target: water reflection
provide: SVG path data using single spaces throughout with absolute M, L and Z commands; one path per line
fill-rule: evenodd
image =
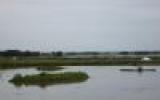
M 150 72 L 156 72 L 156 69 L 141 69 L 143 70 L 135 69 L 120 69 L 120 71 L 125 72 L 135 72 L 139 73 Z
M 53 83 L 52 85 L 50 84 L 42 83 L 35 85 L 30 85 L 20 82 L 18 83 L 11 83 L 17 88 L 27 87 L 25 88 L 30 87 L 32 87 L 37 86 L 35 87 L 43 88 L 43 89 L 50 86 L 53 86 Z
M 0 71 L 0 80 L 2 80 L 2 77 L 3 71 Z
M 54 98 L 56 100 L 97 100 L 98 97 L 101 100 L 107 100 L 105 99 L 114 100 L 119 100 L 120 98 L 123 100 L 159 100 L 160 96 L 159 94 L 160 92 L 160 69 L 159 67 L 149 66 L 143 68 L 148 69 L 156 69 L 156 71 L 144 71 L 139 74 L 139 72 L 135 71 L 128 71 L 122 72 L 124 71 L 119 71 L 119 69 L 131 69 L 135 67 L 131 66 L 100 66 L 67 66 L 66 69 L 51 72 L 50 70 L 49 73 L 65 72 L 72 71 L 80 71 L 87 72 L 90 77 L 86 82 L 72 84 L 50 85 L 47 86 L 43 85 L 38 85 L 40 86 L 34 85 L 25 85 L 19 84 L 17 87 L 12 84 L 8 83 L 8 79 L 9 81 L 15 74 L 19 73 L 23 75 L 37 74 L 37 73 L 41 72 L 35 69 L 22 69 L 10 70 L 2 72 L 2 78 L 6 80 L 3 82 L 0 81 L 0 96 L 2 100 L 34 100 L 38 100 L 42 99 L 46 100 L 50 100 Z M 17 95 L 17 93 L 19 93 L 22 95 Z

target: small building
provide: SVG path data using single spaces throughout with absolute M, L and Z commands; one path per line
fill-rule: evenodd
M 152 61 L 152 59 L 148 57 L 144 57 L 140 60 L 143 61 Z

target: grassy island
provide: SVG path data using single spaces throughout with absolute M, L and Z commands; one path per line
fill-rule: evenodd
M 36 85 L 46 87 L 44 86 L 58 84 L 72 83 L 83 82 L 89 78 L 89 77 L 86 73 L 82 72 L 66 72 L 62 73 L 50 74 L 43 72 L 39 74 L 30 75 L 22 76 L 20 74 L 16 74 L 11 80 L 8 81 L 18 86 L 25 85 Z

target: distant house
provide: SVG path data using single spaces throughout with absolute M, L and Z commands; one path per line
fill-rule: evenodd
M 152 59 L 148 57 L 144 57 L 140 60 L 145 61 L 152 61 Z
M 16 61 L 18 59 L 16 58 L 18 57 L 14 56 L 13 55 L 12 60 Z

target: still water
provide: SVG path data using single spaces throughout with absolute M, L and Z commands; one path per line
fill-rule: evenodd
M 8 83 L 8 80 L 12 78 L 15 74 L 20 73 L 24 75 L 28 74 L 39 73 L 41 73 L 35 69 L 24 69 L 4 70 L 0 70 L 0 100 L 98 100 L 96 99 L 103 100 L 155 100 L 159 100 L 160 96 L 160 68 L 158 67 L 154 67 L 150 66 L 147 68 L 155 68 L 158 70 L 155 72 L 144 72 L 140 73 L 136 72 L 122 72 L 118 70 L 122 67 L 116 66 L 108 67 L 110 66 L 69 66 L 62 70 L 56 72 L 73 71 L 80 71 L 87 72 L 90 77 L 87 81 L 80 83 L 71 84 L 55 85 L 49 86 L 44 88 L 36 86 L 27 86 L 17 87 L 10 83 Z M 126 66 L 128 67 L 123 67 L 124 68 L 129 68 L 133 66 Z M 50 73 L 54 73 L 54 72 L 50 72 Z

